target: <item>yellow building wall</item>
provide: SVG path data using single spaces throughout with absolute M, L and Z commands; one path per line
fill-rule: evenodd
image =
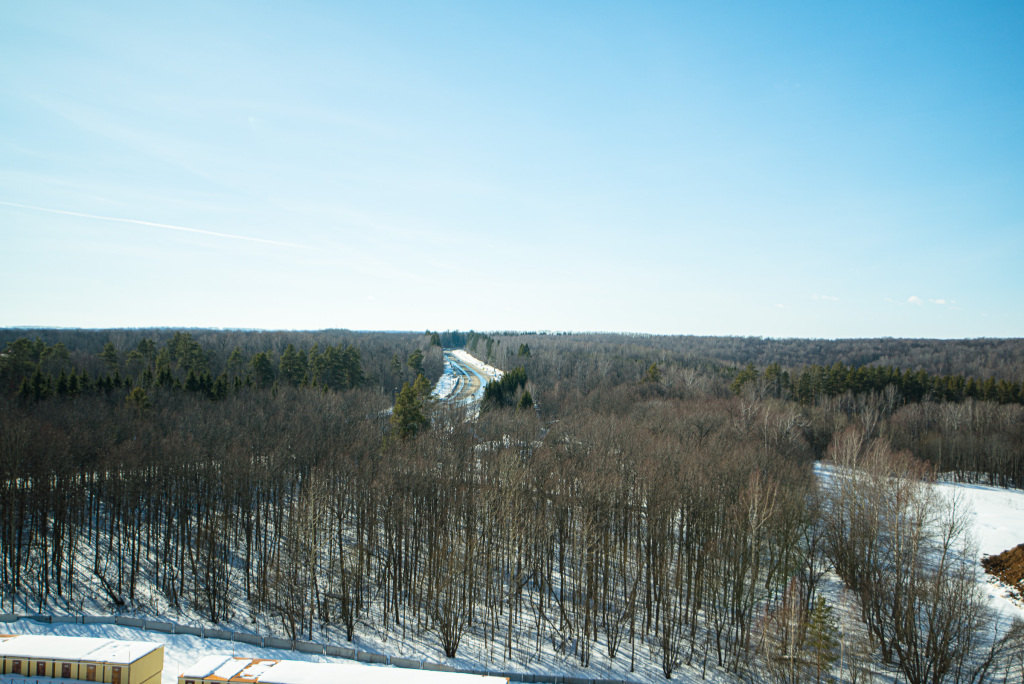
M 45 672 L 43 676 L 50 677 L 54 677 L 53 666 L 54 661 L 50 659 L 39 660 L 35 659 L 23 660 L 23 674 L 29 676 L 37 676 L 37 666 L 39 662 L 43 662 L 45 666 Z M 28 668 L 26 671 L 24 663 L 28 662 Z
M 87 666 L 91 664 L 96 666 L 96 682 L 111 683 L 113 676 L 113 667 L 121 666 L 121 684 L 149 684 L 151 679 L 153 684 L 159 681 L 162 673 L 165 647 L 161 646 L 130 664 L 114 665 L 107 663 L 47 658 L 41 662 L 46 663 L 46 676 L 56 678 L 61 676 L 63 663 L 71 664 L 71 679 L 86 681 L 88 671 Z M 21 660 L 21 675 L 26 676 L 36 676 L 36 668 L 41 659 L 16 658 L 6 655 L 0 661 L 0 674 L 12 674 L 14 660 Z
M 130 667 L 130 677 L 127 679 L 122 678 L 122 684 L 142 684 L 154 676 L 162 674 L 164 655 L 164 647 L 160 646 L 150 653 L 132 663 Z

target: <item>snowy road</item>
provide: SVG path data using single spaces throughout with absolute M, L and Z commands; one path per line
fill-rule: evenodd
M 501 379 L 502 371 L 479 360 L 464 350 L 446 350 L 444 354 L 445 362 L 445 371 L 432 392 L 432 396 L 440 400 L 458 406 L 466 406 L 472 417 L 477 414 L 486 384 L 492 380 Z

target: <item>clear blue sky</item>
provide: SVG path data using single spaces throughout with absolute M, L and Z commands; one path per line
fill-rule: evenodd
M 307 3 L 126 3 L 32 1 L 0 4 L 0 326 L 177 326 L 387 329 L 554 329 L 815 337 L 1024 337 L 1024 3 L 641 2 Z

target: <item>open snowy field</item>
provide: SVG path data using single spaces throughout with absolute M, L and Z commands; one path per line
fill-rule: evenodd
M 959 495 L 972 507 L 974 514 L 974 538 L 977 545 L 979 563 L 982 557 L 1001 553 L 1024 542 L 1024 491 L 1003 489 L 995 486 L 945 482 L 934 485 L 947 496 Z M 982 574 L 982 580 L 993 607 L 1002 618 L 1008 621 L 1014 617 L 1024 618 L 1024 606 L 1010 597 L 1006 587 L 997 582 L 990 575 Z

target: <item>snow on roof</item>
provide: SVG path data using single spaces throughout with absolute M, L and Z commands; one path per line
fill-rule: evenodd
M 435 671 L 406 669 L 362 664 L 357 662 L 323 663 L 283 660 L 256 660 L 227 656 L 207 656 L 184 671 L 180 677 L 202 679 L 216 676 L 232 681 L 254 681 L 260 684 L 318 684 L 328 681 L 343 681 L 347 684 L 485 684 L 491 682 L 508 682 L 504 678 Z
M 344 681 L 348 683 L 352 682 L 353 675 L 358 673 L 357 666 L 352 664 L 334 663 L 316 663 L 284 660 L 279 661 L 265 671 L 257 680 L 262 684 L 317 684 L 329 681 Z
M 234 658 L 231 662 L 227 662 L 218 668 L 209 676 L 218 677 L 228 680 L 236 676 L 250 665 L 252 661 L 249 659 L 242 659 Z
M 186 669 L 181 675 L 184 677 L 205 678 L 226 664 L 238 660 L 232 656 L 216 655 L 209 655 L 204 657 Z M 247 663 L 249 662 L 246 658 L 243 662 Z
M 0 643 L 0 657 L 7 656 L 21 657 L 33 659 L 94 661 L 121 664 L 131 663 L 161 647 L 160 643 L 145 641 L 122 641 L 102 638 L 41 635 L 18 635 Z
M 267 670 L 277 664 L 277 660 L 263 659 L 261 660 L 255 660 L 238 675 L 239 678 L 257 680 L 266 673 Z
M 230 681 L 253 663 L 253 659 L 221 655 L 211 655 L 203 658 L 186 669 L 180 676 L 184 677 L 201 679 L 215 677 Z M 244 672 L 242 676 L 247 676 Z

